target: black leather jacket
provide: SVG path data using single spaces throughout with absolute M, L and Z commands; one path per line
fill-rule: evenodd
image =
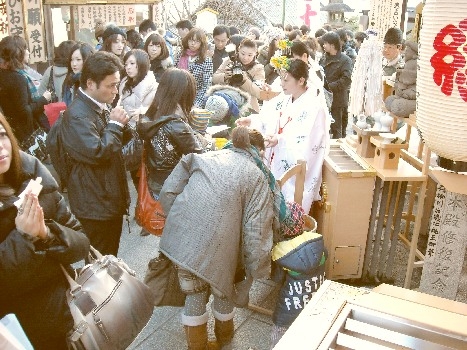
M 148 171 L 148 186 L 154 193 L 158 194 L 163 184 L 183 155 L 191 153 L 203 153 L 202 148 L 195 136 L 193 131 L 184 118 L 175 114 L 163 116 L 151 122 L 147 116 L 141 118 L 137 129 L 141 137 L 145 141 L 146 163 Z
M 65 112 L 62 120 L 61 131 L 65 149 L 71 159 L 72 167 L 67 183 L 70 206 L 74 214 L 79 218 L 98 220 L 109 220 L 120 218 L 126 213 L 130 203 L 126 173 L 122 155 L 122 141 L 123 127 L 114 123 L 106 123 L 100 122 L 100 108 L 79 90 L 72 103 Z

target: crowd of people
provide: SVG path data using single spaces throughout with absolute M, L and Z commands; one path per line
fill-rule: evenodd
M 127 170 L 137 190 L 139 161 L 130 166 L 126 158 L 139 156 L 126 151 L 130 142 L 143 144 L 150 194 L 164 209 L 166 220 L 159 251 L 176 264 L 182 291 L 188 295 L 181 315 L 189 349 L 204 349 L 208 346 L 206 302 L 210 293 L 214 295 L 213 306 L 217 341 L 222 346 L 230 344 L 234 333 L 233 319 L 235 307 L 245 307 L 252 279 L 270 276 L 271 255 L 274 245 L 291 240 L 303 243 L 310 261 L 283 268 L 281 282 L 285 289 L 288 279 L 322 278 L 326 255 L 321 236 L 307 232 L 303 225 L 303 215 L 308 214 L 314 201 L 320 200 L 321 169 L 332 138 L 345 138 L 352 68 L 366 34 L 324 27 L 311 34 L 308 27 L 276 26 L 263 28 L 251 27 L 242 34 L 237 28 L 219 25 L 210 34 L 185 19 L 176 24 L 177 35 L 159 28 L 151 20 L 144 20 L 137 29 L 126 30 L 112 24 L 96 28 L 97 45 L 66 40 L 56 48 L 53 63 L 45 72 L 39 85 L 28 71 L 29 52 L 25 40 L 17 36 L 6 36 L 0 43 L 0 287 L 3 292 L 0 302 L 0 316 L 14 312 L 36 349 L 64 349 L 72 320 L 65 301 L 66 282 L 59 267 L 84 259 L 91 245 L 103 254 L 118 255 L 123 223 L 130 206 Z M 57 100 L 67 104 L 61 120 L 62 151 L 69 165 L 66 181 L 60 186 L 41 162 L 21 150 L 23 142 L 39 127 L 50 129 L 44 110 L 44 105 Z M 302 204 L 293 203 L 295 184 L 293 178 L 280 190 L 275 181 L 302 158 L 307 164 Z M 275 313 L 271 348 L 277 342 L 297 315 L 279 301 Z M 402 41 L 385 43 L 385 72 L 390 75 L 400 60 Z M 44 187 L 39 195 L 28 193 L 19 209 L 13 204 L 30 180 L 40 176 Z M 207 127 L 226 123 L 230 129 L 221 134 L 228 142 L 221 150 L 212 146 L 216 135 L 207 133 Z M 69 206 L 59 192 L 66 187 Z M 201 119 L 200 109 L 212 117 Z M 285 253 L 279 249 L 277 260 Z M 53 98 L 49 82 L 53 82 Z M 332 103 L 326 98 L 331 92 Z

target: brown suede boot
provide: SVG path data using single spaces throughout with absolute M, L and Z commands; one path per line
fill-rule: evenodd
M 217 319 L 215 319 L 215 325 L 214 329 L 216 338 L 218 342 L 221 346 L 224 346 L 230 344 L 232 340 L 234 333 L 234 324 L 233 319 L 231 319 L 227 321 L 221 321 Z
M 198 326 L 184 326 L 187 339 L 188 350 L 220 350 L 220 346 L 217 342 L 208 342 L 207 325 L 205 324 Z
M 198 326 L 184 326 L 185 331 L 188 345 L 188 350 L 204 350 L 207 348 L 208 338 L 207 328 L 207 324 L 203 324 Z

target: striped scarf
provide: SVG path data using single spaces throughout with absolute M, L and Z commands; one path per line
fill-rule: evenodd
M 24 76 L 27 81 L 28 86 L 32 99 L 36 101 L 41 97 L 38 92 L 37 88 L 34 83 L 30 75 L 23 69 L 17 69 L 17 72 L 23 76 Z
M 279 221 L 279 227 L 274 228 L 274 242 L 285 240 L 284 236 L 284 232 L 288 232 L 292 227 L 295 224 L 292 218 L 292 216 L 281 191 L 273 174 L 264 163 L 258 151 L 254 146 L 249 146 L 251 148 L 245 149 L 253 158 L 256 164 L 267 178 L 269 186 L 274 198 L 274 205 L 273 210 L 275 218 Z M 232 143 L 232 141 L 228 141 L 224 146 L 223 149 L 231 149 L 235 148 Z

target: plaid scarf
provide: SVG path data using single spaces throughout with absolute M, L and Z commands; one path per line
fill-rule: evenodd
M 37 100 L 41 97 L 38 92 L 37 88 L 34 83 L 32 79 L 28 73 L 23 69 L 17 69 L 17 72 L 23 76 L 24 76 L 27 81 L 27 82 L 32 99 L 36 101 Z

